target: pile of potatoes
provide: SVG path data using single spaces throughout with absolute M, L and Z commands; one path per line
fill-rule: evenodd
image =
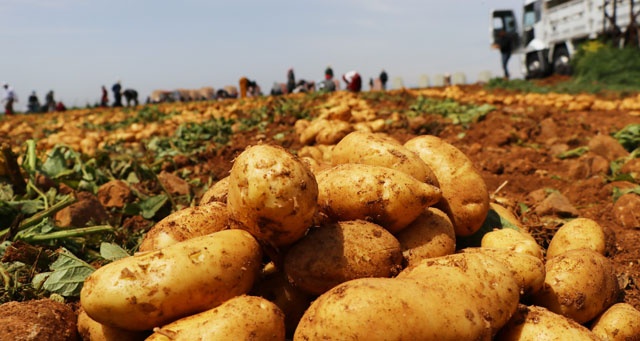
M 418 136 L 403 144 L 384 134 L 355 131 L 344 136 L 336 145 L 314 149 L 309 147 L 295 155 L 279 146 L 264 144 L 247 147 L 236 159 L 228 177 L 216 183 L 203 196 L 199 205 L 173 213 L 155 225 L 145 237 L 137 254 L 103 266 L 86 279 L 81 295 L 80 333 L 86 340 L 573 340 L 623 340 L 640 338 L 640 310 L 619 301 L 617 280 L 611 262 L 604 256 L 606 239 L 602 228 L 591 219 L 579 218 L 562 225 L 545 251 L 507 209 L 491 202 L 486 186 L 470 160 L 456 147 L 434 136 Z M 496 229 L 483 235 L 479 246 L 456 249 L 456 238 L 472 236 L 481 229 L 490 210 L 520 228 Z

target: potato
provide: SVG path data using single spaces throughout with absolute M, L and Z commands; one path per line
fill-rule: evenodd
M 542 306 L 553 312 L 570 318 L 580 323 L 585 323 L 596 317 L 616 301 L 619 290 L 615 271 L 612 262 L 604 256 L 590 249 L 577 249 L 568 251 L 547 260 L 545 267 L 546 274 L 543 288 L 532 296 L 532 300 L 535 305 Z
M 302 237 L 310 226 L 317 210 L 318 186 L 314 176 L 304 163 L 281 147 L 270 145 L 257 145 L 246 148 L 236 159 L 230 172 L 228 200 L 228 208 L 231 219 L 239 223 L 260 240 L 275 246 L 289 245 Z
M 296 328 L 302 316 L 309 306 L 311 302 L 315 297 L 302 291 L 289 282 L 283 271 L 277 271 L 266 275 L 255 284 L 251 294 L 262 297 L 276 304 L 281 309 L 285 316 L 285 324 L 286 336 L 290 339 L 293 335 Z
M 347 163 L 357 163 L 381 166 L 395 169 L 406 173 L 419 180 L 438 187 L 438 182 L 433 172 L 425 162 L 415 153 L 406 148 L 396 140 L 388 135 L 355 131 L 347 135 L 335 145 L 332 155 L 332 163 L 335 165 Z
M 144 237 L 138 251 L 150 251 L 159 249 L 188 239 L 213 233 L 229 228 L 229 218 L 226 204 L 219 202 L 211 202 L 211 203 L 199 206 L 188 207 L 173 213 L 169 215 L 154 225 L 147 233 Z
M 491 332 L 489 325 L 483 318 L 478 302 L 473 295 L 459 288 L 467 280 L 457 269 L 442 267 L 441 271 L 434 271 L 436 279 L 425 285 L 414 279 L 382 278 L 361 278 L 342 283 L 317 298 L 305 312 L 294 334 L 293 341 L 321 340 L 490 340 Z
M 242 295 L 230 299 L 217 307 L 197 314 L 185 317 L 162 327 L 154 329 L 154 333 L 145 341 L 198 340 L 262 340 L 285 341 L 284 314 L 275 304 L 261 297 Z
M 326 225 L 311 229 L 308 234 L 292 246 L 285 256 L 284 269 L 290 281 L 302 290 L 310 294 L 319 295 L 339 284 L 348 280 L 365 277 L 393 277 L 402 269 L 402 254 L 399 242 L 392 234 L 379 225 L 362 220 L 355 221 L 344 221 Z
M 227 201 L 228 190 L 229 182 L 229 176 L 228 176 L 221 179 L 214 184 L 205 192 L 200 200 L 200 205 L 208 204 L 212 202 L 219 202 L 226 203 Z
M 522 224 L 512 211 L 501 205 L 496 203 L 490 203 L 490 209 L 494 211 L 498 214 L 500 218 L 506 220 L 510 224 L 518 228 L 519 231 L 526 231 Z
M 509 228 L 503 228 L 486 233 L 482 238 L 481 243 L 481 247 L 486 248 L 504 249 L 516 252 L 528 254 L 538 258 L 544 261 L 544 250 L 531 235 L 523 231 L 519 231 Z
M 409 266 L 424 259 L 448 255 L 454 253 L 456 248 L 456 241 L 454 227 L 447 215 L 443 212 L 433 207 L 428 207 L 421 215 L 404 229 L 397 233 L 396 237 L 400 243 L 403 253 L 404 258 Z
M 95 321 L 88 316 L 84 310 L 80 309 L 77 322 L 78 332 L 82 340 L 99 341 L 133 341 L 144 340 L 151 332 L 131 331 L 108 326 Z
M 606 249 L 605 234 L 603 229 L 598 223 L 591 219 L 587 218 L 576 218 L 566 223 L 558 229 L 552 238 L 547 249 L 547 260 L 566 251 L 574 249 L 587 248 L 604 255 Z
M 434 266 L 456 268 L 464 280 L 462 284 L 452 285 L 448 288 L 452 295 L 460 296 L 460 304 L 466 304 L 469 300 L 462 300 L 463 294 L 472 295 L 473 299 L 482 310 L 482 317 L 489 325 L 494 334 L 508 321 L 517 308 L 520 297 L 519 292 L 519 287 L 510 269 L 502 263 L 489 256 L 479 253 L 458 253 L 424 260 L 417 264 L 406 268 L 397 277 L 398 279 L 409 278 L 416 279 L 427 286 L 431 286 L 436 277 Z
M 160 250 L 138 254 L 115 261 L 98 269 L 87 278 L 81 291 L 80 300 L 82 307 L 91 318 L 102 324 L 129 330 L 148 330 L 171 322 L 179 318 L 209 309 L 218 305 L 230 298 L 248 292 L 251 288 L 261 268 L 262 253 L 259 243 L 245 230 L 224 230 L 209 235 L 193 238 L 167 247 Z
M 320 211 L 335 220 L 368 220 L 380 225 L 393 233 L 400 231 L 418 217 L 426 207 L 431 206 L 439 200 L 441 195 L 440 189 L 420 181 L 403 172 L 385 167 L 360 164 L 342 164 L 323 171 L 317 175 L 318 189 L 318 203 Z
M 456 147 L 435 136 L 429 135 L 423 135 L 411 139 L 404 144 L 406 148 L 416 153 L 431 169 L 437 178 L 442 194 L 442 199 L 436 206 L 448 214 L 452 221 L 458 236 L 470 236 L 482 226 L 489 209 L 489 194 L 485 182 L 468 157 Z
M 617 303 L 610 307 L 592 323 L 591 328 L 592 332 L 603 340 L 613 341 L 640 340 L 640 311 L 635 309 L 633 306 L 627 303 Z
M 585 327 L 570 319 L 552 312 L 542 307 L 520 305 L 517 312 L 513 316 L 509 322 L 502 328 L 495 338 L 496 341 L 547 341 L 570 340 L 600 340 L 595 334 Z
M 491 257 L 505 265 L 509 269 L 520 288 L 520 296 L 528 296 L 538 291 L 542 288 L 545 278 L 545 266 L 542 260 L 531 255 L 504 249 L 492 249 L 480 247 L 481 248 L 466 248 L 461 251 L 466 253 L 473 252 L 478 252 Z

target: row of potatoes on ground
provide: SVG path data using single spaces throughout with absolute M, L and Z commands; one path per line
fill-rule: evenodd
M 384 134 L 351 132 L 333 147 L 305 147 L 295 156 L 281 147 L 264 144 L 247 147 L 235 160 L 229 176 L 207 190 L 199 205 L 175 212 L 155 225 L 145 237 L 137 254 L 102 266 L 86 279 L 81 294 L 81 312 L 77 323 L 84 340 L 562 340 L 637 340 L 640 336 L 640 312 L 630 305 L 618 302 L 618 284 L 611 261 L 605 257 L 605 236 L 602 228 L 592 220 L 580 217 L 562 226 L 544 251 L 524 229 L 497 229 L 485 234 L 479 247 L 456 250 L 456 237 L 472 236 L 483 224 L 490 208 L 519 227 L 518 219 L 500 205 L 491 204 L 486 185 L 466 155 L 452 145 L 434 136 L 418 136 L 403 144 Z

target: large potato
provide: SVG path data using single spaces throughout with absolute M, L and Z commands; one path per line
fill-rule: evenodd
M 411 139 L 404 144 L 406 148 L 418 154 L 421 159 L 428 165 L 435 175 L 442 191 L 442 200 L 436 205 L 449 215 L 455 227 L 456 235 L 461 236 L 470 236 L 481 227 L 489 210 L 489 194 L 485 182 L 468 157 L 456 147 L 435 136 L 429 135 L 423 135 Z
M 137 341 L 145 339 L 151 332 L 135 331 L 131 331 L 108 326 L 95 321 L 89 317 L 83 309 L 80 309 L 77 322 L 78 332 L 82 340 L 95 341 Z
M 456 248 L 456 241 L 454 228 L 449 218 L 444 212 L 432 207 L 428 207 L 422 214 L 405 228 L 396 234 L 396 237 L 400 243 L 403 251 L 403 255 L 408 265 L 414 264 L 424 259 L 448 255 L 454 253 Z
M 449 267 L 459 271 L 459 276 L 465 280 L 455 286 L 451 285 L 449 289 L 452 294 L 460 297 L 460 304 L 466 304 L 469 300 L 463 300 L 464 295 L 471 295 L 472 299 L 482 310 L 482 317 L 490 327 L 494 334 L 508 321 L 517 308 L 520 297 L 520 291 L 519 286 L 510 269 L 502 263 L 487 255 L 479 253 L 458 253 L 424 260 L 403 270 L 396 278 L 400 279 L 407 278 L 415 279 L 428 286 L 432 286 L 437 278 L 435 274 L 439 267 Z
M 466 248 L 461 251 L 468 253 L 471 252 L 478 252 L 489 256 L 497 260 L 507 267 L 511 271 L 513 276 L 520 288 L 520 296 L 528 296 L 540 290 L 544 284 L 545 276 L 545 265 L 541 259 L 525 253 L 521 253 L 510 250 L 502 249 L 492 249 L 480 247 L 481 248 Z
M 311 303 L 315 296 L 309 294 L 304 292 L 290 282 L 282 270 L 264 275 L 261 279 L 255 283 L 254 287 L 250 294 L 257 296 L 263 297 L 276 304 L 281 309 L 285 316 L 285 324 L 286 336 L 290 339 L 293 335 L 298 324 L 301 318 Z
M 147 233 L 140 244 L 139 251 L 150 251 L 159 249 L 188 239 L 213 233 L 229 228 L 229 218 L 226 204 L 219 202 L 212 202 L 204 205 L 184 208 L 169 215 L 154 225 Z
M 404 172 L 385 167 L 361 164 L 343 164 L 322 171 L 317 175 L 318 189 L 318 202 L 320 211 L 333 220 L 369 220 L 382 226 L 394 234 L 403 229 L 420 215 L 426 207 L 433 205 L 440 199 L 441 193 L 439 188 L 420 181 Z
M 500 330 L 495 339 L 497 341 L 549 341 L 572 340 L 586 340 L 601 341 L 595 334 L 585 327 L 570 319 L 558 314 L 552 312 L 542 307 L 521 305 L 508 323 Z
M 406 173 L 414 177 L 419 180 L 438 187 L 438 182 L 433 172 L 425 162 L 415 153 L 406 148 L 396 140 L 387 135 L 358 131 L 354 131 L 347 135 L 335 145 L 332 155 L 332 162 L 334 165 L 347 163 L 357 163 L 381 166 L 392 168 Z
M 261 297 L 242 295 L 230 299 L 217 307 L 194 315 L 188 316 L 156 329 L 152 335 L 145 341 L 200 340 L 244 340 L 285 341 L 285 335 L 284 314 L 275 304 Z
M 604 255 L 606 248 L 606 239 L 604 230 L 598 223 L 591 219 L 587 218 L 577 218 L 566 223 L 558 229 L 552 238 L 547 249 L 547 260 L 566 251 L 574 249 L 587 248 Z
M 80 297 L 81 306 L 91 318 L 102 324 L 129 330 L 148 330 L 171 322 L 179 318 L 209 309 L 218 305 L 230 298 L 248 292 L 251 288 L 261 268 L 262 253 L 259 243 L 245 230 L 224 230 L 209 235 L 193 238 L 167 247 L 160 250 L 138 254 L 115 261 L 98 269 L 85 280 Z
M 284 268 L 289 280 L 302 290 L 311 294 L 320 295 L 338 284 L 353 279 L 365 277 L 393 277 L 402 269 L 402 254 L 399 242 L 392 234 L 379 225 L 361 220 L 355 221 L 344 221 L 326 225 L 311 229 L 308 234 L 293 245 L 286 255 L 284 263 Z
M 302 237 L 310 226 L 317 209 L 318 187 L 314 176 L 304 163 L 281 147 L 270 145 L 256 145 L 245 149 L 236 159 L 230 172 L 227 203 L 231 219 L 239 223 L 260 240 L 276 246 L 281 246 L 290 244 Z
M 532 296 L 534 304 L 545 307 L 551 311 L 570 318 L 580 323 L 585 323 L 596 317 L 616 301 L 619 289 L 614 267 L 609 259 L 601 254 L 589 249 L 576 249 L 567 251 L 548 260 L 545 266 L 546 274 L 543 288 Z
M 228 190 L 229 182 L 229 176 L 226 176 L 218 181 L 214 184 L 205 192 L 200 200 L 200 205 L 207 204 L 213 202 L 219 202 L 226 203 L 227 201 Z
M 521 230 L 520 231 L 509 228 L 502 228 L 504 229 L 499 229 L 486 233 L 482 238 L 481 243 L 481 247 L 486 248 L 504 249 L 513 251 L 515 252 L 528 254 L 538 258 L 544 261 L 544 251 L 543 249 L 530 234 Z
M 361 278 L 342 283 L 317 298 L 305 312 L 294 334 L 293 341 L 324 340 L 365 340 L 369 341 L 384 340 L 491 340 L 491 330 L 489 324 L 483 319 L 482 311 L 473 295 L 459 288 L 468 280 L 456 269 L 443 267 L 439 271 L 435 269 L 433 279 L 426 285 L 415 279 L 381 278 Z
M 603 340 L 614 341 L 640 340 L 640 311 L 636 309 L 631 305 L 627 303 L 618 303 L 613 305 L 609 308 L 593 322 L 591 328 L 592 332 Z

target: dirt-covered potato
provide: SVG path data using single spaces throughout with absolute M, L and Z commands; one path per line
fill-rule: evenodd
M 136 341 L 143 340 L 151 333 L 144 331 L 131 331 L 108 326 L 100 323 L 92 319 L 81 309 L 79 310 L 77 322 L 78 332 L 82 340 L 99 341 Z
M 504 249 L 522 253 L 529 254 L 542 260 L 544 260 L 544 250 L 529 233 L 509 228 L 502 228 L 504 229 L 499 229 L 486 233 L 482 238 L 481 243 L 481 247 L 486 248 Z
M 600 314 L 616 301 L 619 290 L 614 267 L 610 260 L 601 254 L 589 249 L 582 248 L 568 251 L 547 260 L 545 267 L 546 274 L 543 288 L 532 296 L 533 304 L 547 308 L 553 312 L 570 318 L 580 323 L 586 323 Z
M 472 300 L 482 309 L 482 317 L 489 326 L 494 334 L 508 321 L 517 308 L 520 297 L 520 288 L 510 269 L 501 262 L 487 255 L 480 253 L 460 253 L 428 259 L 406 268 L 396 277 L 400 279 L 415 279 L 428 286 L 435 285 L 437 267 L 449 267 L 459 271 L 459 276 L 464 279 L 461 284 L 451 285 L 445 282 L 452 294 L 460 298 L 460 304 L 467 304 L 470 300 L 463 298 L 471 294 Z
M 224 230 L 212 234 L 187 240 L 156 251 L 141 253 L 112 262 L 98 269 L 85 280 L 80 297 L 81 306 L 91 318 L 100 323 L 128 330 L 150 330 L 155 327 L 163 325 L 182 317 L 210 309 L 235 296 L 246 293 L 251 289 L 261 269 L 262 253 L 260 245 L 252 235 L 243 230 Z
M 285 341 L 284 314 L 275 304 L 261 297 L 242 295 L 230 299 L 217 307 L 197 314 L 185 317 L 159 328 L 154 329 L 154 333 L 145 340 L 149 341 L 194 340 L 250 340 Z
M 542 288 L 545 278 L 545 266 L 541 259 L 525 253 L 521 253 L 504 249 L 492 249 L 480 247 L 481 248 L 466 248 L 461 251 L 468 253 L 471 252 L 478 252 L 489 256 L 499 261 L 509 269 L 520 288 L 520 296 L 528 296 L 538 291 Z
M 489 210 L 489 195 L 486 184 L 480 174 L 475 168 L 472 162 L 464 153 L 454 146 L 435 136 L 429 135 L 423 135 L 411 139 L 404 144 L 406 148 L 418 154 L 421 159 L 427 164 L 436 176 L 442 193 L 442 199 L 436 206 L 448 214 L 453 223 L 457 236 L 470 236 L 481 227 Z
M 438 187 L 436 176 L 426 163 L 415 153 L 406 148 L 400 143 L 388 135 L 364 132 L 358 131 L 354 131 L 347 135 L 335 145 L 332 155 L 332 164 L 357 163 L 374 165 L 387 167 L 402 171 L 414 177 L 419 180 Z
M 229 180 L 229 176 L 228 176 L 221 179 L 211 186 L 203 195 L 200 200 L 200 205 L 208 204 L 212 202 L 219 202 L 226 203 L 227 201 L 228 190 Z
M 420 215 L 426 207 L 433 205 L 440 199 L 441 195 L 440 189 L 419 180 L 403 172 L 386 167 L 360 164 L 342 164 L 322 171 L 317 175 L 318 189 L 318 201 L 319 209 L 331 219 L 338 221 L 353 220 L 361 219 L 371 221 L 382 226 L 394 234 L 403 229 Z
M 342 283 L 317 298 L 305 312 L 294 334 L 293 341 L 324 340 L 490 340 L 491 332 L 489 325 L 483 318 L 481 307 L 470 292 L 463 290 L 461 285 L 467 281 L 466 276 L 461 276 L 458 269 L 442 267 L 441 271 L 434 271 L 435 275 L 424 284 L 421 280 L 390 278 L 361 278 Z
M 568 318 L 545 309 L 544 307 L 520 305 L 517 311 L 506 325 L 502 328 L 495 338 L 496 341 L 548 341 L 571 340 L 586 340 L 601 341 L 598 337 L 587 328 Z
M 290 282 L 287 278 L 286 274 L 282 271 L 276 271 L 271 273 L 266 274 L 256 282 L 250 294 L 262 297 L 276 304 L 281 309 L 285 316 L 285 321 L 286 337 L 290 339 L 293 335 L 296 328 L 301 318 L 311 303 L 315 296 L 304 292 Z
M 310 226 L 317 210 L 318 188 L 315 177 L 303 162 L 283 148 L 275 145 L 256 145 L 247 148 L 237 157 L 230 172 L 229 187 L 227 205 L 231 219 L 237 222 L 260 240 L 276 246 L 281 246 L 290 244 L 302 237 Z
M 154 225 L 145 235 L 139 248 L 140 252 L 156 250 L 188 239 L 213 233 L 229 228 L 229 218 L 227 208 L 225 203 L 217 202 L 213 202 L 199 206 L 194 206 L 185 208 L 169 215 Z
M 440 210 L 429 206 L 422 214 L 405 228 L 395 235 L 401 245 L 403 251 L 403 255 L 408 265 L 416 263 L 423 259 L 443 256 L 453 254 L 456 248 L 456 241 L 454 228 L 448 216 Z
M 604 229 L 595 221 L 588 218 L 576 218 L 562 225 L 556 232 L 552 238 L 547 249 L 546 257 L 549 259 L 566 251 L 574 249 L 587 248 L 604 255 L 606 248 L 606 239 Z
M 634 308 L 631 304 L 625 303 L 618 303 L 611 306 L 592 323 L 591 328 L 592 332 L 603 340 L 610 341 L 640 340 L 640 311 Z
M 314 228 L 305 236 L 292 246 L 285 256 L 284 269 L 290 281 L 302 290 L 310 294 L 319 295 L 339 284 L 352 279 L 367 277 L 393 277 L 402 269 L 402 254 L 399 242 L 392 234 L 379 225 L 362 220 L 343 221 Z

